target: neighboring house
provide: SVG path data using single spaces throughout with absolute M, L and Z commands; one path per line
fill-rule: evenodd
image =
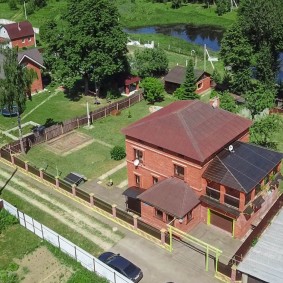
M 176 66 L 168 72 L 168 73 L 164 78 L 165 88 L 166 92 L 171 94 L 172 93 L 184 83 L 186 74 L 186 68 L 181 66 Z M 198 94 L 201 94 L 211 89 L 211 76 L 208 72 L 198 70 L 194 70 L 194 74 L 196 82 L 196 91 L 194 91 Z
M 37 77 L 33 82 L 31 88 L 31 93 L 37 92 L 43 89 L 41 70 L 45 68 L 43 65 L 43 58 L 41 54 L 37 48 L 32 48 L 34 49 L 30 49 L 24 50 L 18 53 L 18 63 L 22 65 L 29 69 L 33 69 L 37 75 Z M 1 53 L 0 55 L 0 66 L 2 66 L 3 65 L 4 57 Z M 4 74 L 3 68 L 0 68 L 0 79 L 5 77 Z
M 255 246 L 250 249 L 247 255 L 239 265 L 237 269 L 242 272 L 242 283 L 261 283 L 265 282 L 276 283 L 283 283 L 283 251 L 282 247 L 283 229 L 283 211 L 282 209 L 276 217 L 275 217 L 270 225 L 258 240 Z
M 19 48 L 36 46 L 35 35 L 33 28 L 30 22 L 26 21 L 22 21 L 24 22 L 13 23 L 7 24 L 0 26 L 0 42 L 6 42 L 10 48 L 18 47 Z
M 129 188 L 123 193 L 128 197 L 128 209 L 140 212 L 143 220 L 159 228 L 164 228 L 168 222 L 184 231 L 188 231 L 201 221 L 218 227 L 229 232 L 233 236 L 239 238 L 243 236 L 258 219 L 263 212 L 269 209 L 269 205 L 277 198 L 278 190 L 275 186 L 271 191 L 261 188 L 268 186 L 274 174 L 278 173 L 283 154 L 251 144 L 246 144 L 249 140 L 249 131 L 252 121 L 202 102 L 196 100 L 192 101 L 178 101 L 171 104 L 138 121 L 122 130 L 126 137 L 126 144 L 128 179 Z M 136 208 L 140 200 L 140 210 Z

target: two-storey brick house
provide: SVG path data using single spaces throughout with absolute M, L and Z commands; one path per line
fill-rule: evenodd
M 31 47 L 36 46 L 35 35 L 32 25 L 29 21 L 21 21 L 23 22 L 9 23 L 11 24 L 2 25 L 0 28 L 0 39 L 2 42 L 6 42 L 10 48 L 16 48 Z
M 201 221 L 214 225 L 228 231 L 235 237 L 240 237 L 244 234 L 261 209 L 262 202 L 260 198 L 255 205 L 254 200 L 259 198 L 257 188 L 271 172 L 277 172 L 283 155 L 257 146 L 248 144 L 251 121 L 234 114 L 196 100 L 194 101 L 178 101 L 138 121 L 124 129 L 123 132 L 126 136 L 126 143 L 128 178 L 129 188 L 125 194 L 128 195 L 128 208 L 136 207 L 137 199 L 140 200 L 140 213 L 143 220 L 159 228 L 166 227 L 167 222 L 182 230 L 188 231 Z M 254 181 L 246 184 L 245 173 L 248 179 Z M 251 163 L 256 160 L 256 167 Z M 244 170 L 240 175 L 239 168 Z M 240 181 L 242 185 L 235 186 Z

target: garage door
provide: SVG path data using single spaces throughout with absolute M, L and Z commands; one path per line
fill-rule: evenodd
M 233 219 L 230 218 L 226 216 L 221 214 L 214 211 L 211 211 L 210 218 L 210 222 L 211 224 L 216 226 L 222 229 L 231 233 L 232 233 L 233 229 Z

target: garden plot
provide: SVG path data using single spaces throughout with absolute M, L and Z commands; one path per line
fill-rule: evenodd
M 94 140 L 89 136 L 85 134 L 78 132 L 73 131 L 50 141 L 46 143 L 46 148 L 51 151 L 61 156 L 65 156 L 73 152 L 83 148 L 94 142 Z
M 36 283 L 40 282 L 51 283 L 67 282 L 73 272 L 72 269 L 60 263 L 60 262 L 45 246 L 41 246 L 31 253 L 25 256 L 20 260 L 15 260 L 19 267 L 17 273 L 22 283 Z

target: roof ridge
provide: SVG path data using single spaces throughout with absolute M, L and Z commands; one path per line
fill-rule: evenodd
M 197 142 L 196 141 L 189 127 L 186 126 L 185 120 L 181 112 L 183 112 L 181 111 L 179 112 L 177 112 L 177 114 L 181 122 L 184 127 L 187 134 L 192 143 L 193 147 L 200 157 L 204 160 L 204 156 L 203 156 L 202 152 L 201 152 Z M 195 100 L 189 105 L 196 104 L 196 100 Z
M 226 169 L 236 181 L 240 186 L 243 190 L 245 193 L 246 191 L 238 180 L 234 175 L 229 169 L 222 161 L 219 157 L 218 155 L 216 156 L 220 162 Z

